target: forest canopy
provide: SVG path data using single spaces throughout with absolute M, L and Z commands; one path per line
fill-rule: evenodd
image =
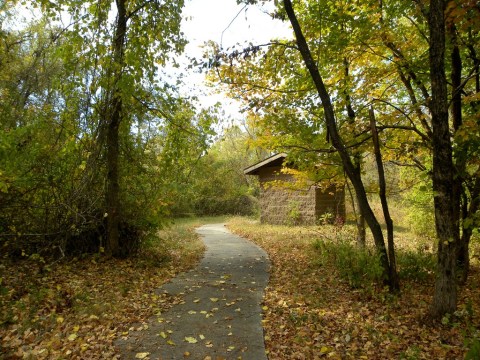
M 16 2 L 3 2 L 0 15 L 0 245 L 11 258 L 54 257 L 91 252 L 122 258 L 136 253 L 143 241 L 152 236 L 174 216 L 235 213 L 246 215 L 255 214 L 258 183 L 245 177 L 241 169 L 273 152 L 287 152 L 295 167 L 317 185 L 325 178 L 350 187 L 356 212 L 358 247 L 366 246 L 365 227 L 369 228 L 380 263 L 382 283 L 396 294 L 401 289 L 396 264 L 394 229 L 390 208 L 388 174 L 393 168 L 398 177 L 397 185 L 409 190 L 403 200 L 431 207 L 419 216 L 434 222 L 437 265 L 432 315 L 437 318 L 456 310 L 457 286 L 466 282 L 469 270 L 470 246 L 479 228 L 480 182 L 479 142 L 480 106 L 480 10 L 475 0 L 357 1 L 276 1 L 271 17 L 290 24 L 294 37 L 273 39 L 269 44 L 249 44 L 239 50 L 225 49 L 215 42 L 206 47 L 205 62 L 191 64 L 207 69 L 209 82 L 242 102 L 247 132 L 235 125 L 217 137 L 214 128 L 225 116 L 216 107 L 203 108 L 194 98 L 180 95 L 178 84 L 165 77 L 165 67 L 184 51 L 186 40 L 181 30 L 183 1 L 32 1 L 39 16 L 19 28 L 10 26 L 18 10 Z M 382 212 L 373 211 L 371 192 L 377 193 Z M 265 1 L 239 1 L 246 8 Z

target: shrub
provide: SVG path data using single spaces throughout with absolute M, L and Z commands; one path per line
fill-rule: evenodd
M 326 242 L 318 239 L 313 245 L 322 260 L 333 264 L 337 269 L 341 278 L 347 281 L 352 288 L 368 288 L 375 283 L 379 283 L 383 280 L 382 275 L 382 270 L 379 257 L 371 253 L 368 248 L 362 249 L 355 245 L 345 240 L 341 240 L 337 242 Z
M 397 251 L 397 262 L 400 278 L 418 281 L 424 281 L 431 280 L 435 272 L 436 260 L 435 255 L 426 251 L 422 248 L 418 248 L 416 252 L 412 251 Z
M 291 226 L 298 225 L 300 224 L 302 219 L 302 215 L 300 207 L 300 203 L 297 201 L 293 201 L 293 200 L 289 202 L 288 207 L 287 220 L 287 224 Z

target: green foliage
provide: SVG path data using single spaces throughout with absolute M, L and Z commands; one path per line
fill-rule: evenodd
M 434 238 L 435 234 L 435 226 L 433 198 L 433 192 L 430 179 L 420 174 L 407 170 L 403 170 L 401 173 L 401 183 L 407 190 L 401 194 L 403 199 L 402 201 L 405 208 L 406 217 L 404 221 L 411 229 L 415 233 L 419 235 Z
M 227 130 L 188 170 L 188 177 L 182 182 L 177 182 L 176 192 L 178 196 L 172 206 L 172 212 L 174 216 L 183 216 L 191 214 L 202 216 L 223 215 L 227 214 L 250 215 L 257 213 L 258 205 L 254 195 L 258 193 L 258 183 L 254 177 L 248 177 L 243 174 L 243 169 L 258 161 L 256 149 L 250 147 L 248 135 L 236 127 Z
M 467 354 L 466 352 L 464 360 L 472 360 L 479 359 L 480 357 L 480 339 L 478 336 L 472 338 L 465 342 L 468 349 Z
M 322 214 L 321 214 L 318 220 L 319 224 L 324 225 L 331 224 L 334 222 L 335 218 L 332 212 L 328 211 Z
M 292 226 L 300 224 L 302 215 L 300 207 L 300 203 L 298 201 L 290 200 L 287 209 L 287 224 Z
M 106 129 L 112 90 L 116 85 L 124 105 L 123 118 L 119 130 L 120 235 L 124 254 L 140 251 L 140 243 L 164 226 L 177 195 L 173 185 L 181 181 L 178 175 L 187 173 L 190 166 L 205 150 L 212 134 L 210 127 L 216 119 L 212 110 L 197 110 L 191 102 L 179 98 L 173 86 L 163 83 L 156 74 L 174 52 L 181 51 L 185 42 L 179 31 L 183 1 L 165 4 L 155 1 L 144 3 L 128 2 L 130 17 L 122 78 L 114 85 L 112 74 L 119 70 L 111 49 L 113 19 L 108 16 L 111 4 L 107 2 L 97 3 L 68 1 L 59 3 L 46 3 L 39 11 L 43 17 L 20 30 L 2 29 L 0 47 L 0 240 L 4 254 L 18 257 L 36 254 L 43 257 L 57 257 L 70 254 L 100 252 L 105 248 L 106 202 L 106 152 Z M 73 22 L 65 28 L 57 28 L 55 20 L 61 11 L 70 12 Z
M 425 250 L 420 246 L 417 251 L 401 250 L 397 251 L 397 265 L 399 272 L 400 279 L 428 282 L 433 280 L 436 266 L 436 255 Z
M 326 261 L 335 266 L 341 278 L 345 280 L 353 288 L 358 288 L 369 289 L 375 284 L 380 284 L 383 280 L 382 276 L 383 272 L 378 256 L 366 248 L 360 248 L 346 239 L 339 238 L 338 241 L 329 241 L 317 240 L 313 245 L 318 254 L 320 261 Z

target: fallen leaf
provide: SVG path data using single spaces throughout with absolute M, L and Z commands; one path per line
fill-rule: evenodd
M 192 337 L 185 337 L 185 341 L 192 344 L 196 343 L 199 341 L 196 338 Z
M 148 352 L 139 352 L 141 353 L 137 353 L 135 356 L 136 359 L 146 359 L 150 353 Z

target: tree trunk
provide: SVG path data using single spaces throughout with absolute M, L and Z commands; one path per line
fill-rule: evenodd
M 357 246 L 364 248 L 366 244 L 365 217 L 362 208 L 359 206 L 358 216 L 356 213 L 357 239 Z M 348 115 L 348 120 L 350 124 L 354 124 L 356 116 L 356 114 L 353 108 L 351 98 L 349 94 L 346 89 L 344 91 L 345 95 L 347 115 Z M 361 169 L 362 159 L 360 153 L 356 152 L 353 156 L 353 163 L 358 177 L 361 179 Z M 349 62 L 345 56 L 343 60 L 344 68 L 344 74 L 347 81 L 349 78 Z M 359 202 L 358 197 L 356 197 L 357 205 Z
M 357 229 L 357 239 L 356 237 L 357 246 L 364 249 L 366 242 L 365 221 L 363 215 L 360 211 L 357 211 L 358 199 L 353 193 L 351 189 L 350 185 L 347 179 L 346 183 L 352 205 L 352 207 L 355 218 Z
M 429 105 L 432 116 L 433 148 L 433 166 L 432 175 L 434 196 L 435 222 L 438 241 L 438 251 L 436 279 L 433 301 L 431 308 L 431 315 L 438 320 L 448 313 L 452 313 L 456 310 L 457 298 L 456 263 L 458 241 L 459 241 L 457 212 L 455 208 L 454 190 L 454 167 L 452 155 L 452 146 L 449 129 L 447 86 L 445 71 L 445 20 L 444 16 L 445 0 L 431 0 L 429 17 L 430 39 L 429 54 L 431 85 L 432 96 Z
M 473 223 L 468 223 L 468 220 L 471 220 L 475 214 L 480 208 L 480 181 L 477 177 L 473 186 L 470 190 L 470 203 L 467 209 L 467 199 L 464 199 L 463 204 L 462 223 L 463 227 L 458 248 L 457 259 L 457 271 L 459 284 L 463 285 L 466 283 L 470 267 L 469 246 L 474 227 Z
M 106 138 L 107 147 L 106 151 L 107 167 L 107 184 L 106 197 L 107 219 L 107 231 L 106 254 L 117 257 L 122 255 L 120 243 L 119 224 L 120 226 L 120 200 L 119 195 L 120 191 L 119 182 L 119 129 L 123 116 L 123 104 L 121 91 L 118 86 L 121 79 L 124 64 L 124 51 L 127 27 L 127 17 L 125 4 L 125 0 L 116 0 L 118 14 L 117 15 L 115 31 L 113 42 L 113 79 L 111 103 L 107 105 L 107 129 Z
M 357 245 L 362 248 L 365 248 L 366 244 L 366 233 L 365 222 L 365 218 L 362 212 L 359 207 L 359 209 L 358 213 L 356 217 L 357 237 Z M 358 200 L 357 198 L 357 202 L 358 204 Z
M 390 268 L 383 235 L 382 230 L 369 204 L 364 186 L 361 179 L 358 175 L 347 148 L 345 146 L 337 128 L 333 106 L 329 95 L 325 85 L 317 67 L 297 19 L 290 0 L 284 0 L 283 3 L 296 37 L 296 42 L 305 64 L 313 80 L 322 103 L 328 133 L 333 145 L 341 157 L 344 169 L 353 185 L 359 201 L 359 206 L 372 233 L 383 271 L 385 282 L 391 289 L 395 291 L 394 283 L 392 281 L 390 273 Z
M 386 184 L 384 168 L 381 154 L 380 145 L 376 123 L 374 110 L 371 105 L 369 111 L 371 129 L 378 174 L 379 182 L 379 196 L 381 201 L 382 207 L 387 229 L 387 234 L 388 254 L 390 266 L 390 277 L 393 289 L 399 291 L 400 289 L 400 284 L 398 274 L 396 268 L 396 260 L 394 242 L 394 236 L 393 221 L 390 215 L 389 210 L 386 193 Z

